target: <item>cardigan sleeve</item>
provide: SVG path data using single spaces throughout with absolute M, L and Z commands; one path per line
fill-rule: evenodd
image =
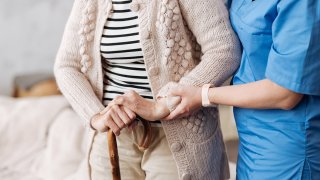
M 181 79 L 179 83 L 188 85 L 201 86 L 209 82 L 215 86 L 219 86 L 231 76 L 239 66 L 241 57 L 240 43 L 230 24 L 229 15 L 224 0 L 205 0 L 201 1 L 189 0 L 179 0 L 181 12 L 189 28 L 194 35 L 201 48 L 202 55 L 199 63 L 190 73 L 183 77 Z
M 81 65 L 80 60 L 81 58 L 79 48 L 79 43 L 80 41 L 78 33 L 81 27 L 80 20 L 81 22 L 82 12 L 85 7 L 86 3 L 84 0 L 75 0 L 73 7 L 65 28 L 61 44 L 57 54 L 55 63 L 54 68 L 54 72 L 58 86 L 63 94 L 69 102 L 73 108 L 83 120 L 85 120 L 87 125 L 91 118 L 96 114 L 104 109 L 103 105 L 97 96 L 94 92 L 93 88 L 90 83 L 85 76 L 81 71 Z

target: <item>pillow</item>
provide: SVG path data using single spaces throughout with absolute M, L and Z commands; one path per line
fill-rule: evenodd
M 40 96 L 61 95 L 55 80 L 54 79 L 51 74 L 40 73 L 37 73 L 33 74 L 29 74 L 16 76 L 14 82 L 14 91 L 13 96 L 16 97 L 21 97 Z

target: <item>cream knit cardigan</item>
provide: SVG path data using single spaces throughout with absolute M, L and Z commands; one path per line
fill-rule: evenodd
M 223 0 L 133 0 L 131 10 L 138 13 L 142 49 L 144 54 L 146 69 L 154 97 L 158 95 L 163 95 L 176 83 L 200 86 L 206 83 L 211 83 L 217 86 L 221 85 L 226 79 L 232 75 L 239 65 L 240 57 L 240 47 L 239 42 L 230 25 L 228 13 Z M 75 0 L 72 11 L 67 23 L 61 45 L 57 55 L 54 71 L 60 89 L 81 118 L 85 120 L 87 126 L 92 116 L 104 109 L 102 102 L 103 88 L 103 77 L 101 65 L 100 46 L 100 40 L 104 24 L 112 7 L 111 0 Z M 219 123 L 218 110 L 214 108 L 204 108 L 190 117 L 162 123 L 168 141 L 179 171 L 179 176 L 184 180 L 190 179 L 199 180 L 218 180 L 228 178 L 229 174 L 228 163 Z M 95 132 L 89 128 L 90 140 L 88 151 L 89 155 L 92 141 Z M 89 180 L 90 166 L 87 175 Z

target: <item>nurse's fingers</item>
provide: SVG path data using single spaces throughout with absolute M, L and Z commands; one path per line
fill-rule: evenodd
M 185 91 L 184 90 L 184 86 L 180 85 L 177 86 L 169 90 L 168 94 L 171 96 L 183 96 Z
M 180 103 L 176 108 L 176 109 L 171 112 L 168 116 L 163 119 L 164 120 L 168 121 L 169 120 L 177 119 L 185 116 L 189 116 L 189 111 L 186 109 L 184 104 Z

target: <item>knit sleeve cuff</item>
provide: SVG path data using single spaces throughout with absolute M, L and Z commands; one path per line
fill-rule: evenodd
M 161 98 L 167 97 L 169 92 L 170 92 L 170 90 L 178 86 L 178 83 L 174 82 L 170 82 L 168 83 L 163 87 L 162 87 L 156 96 L 156 99 L 159 100 Z

